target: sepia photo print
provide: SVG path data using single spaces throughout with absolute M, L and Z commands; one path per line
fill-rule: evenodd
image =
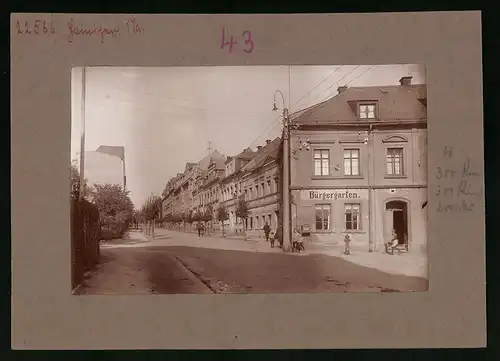
M 71 195 L 72 293 L 78 295 L 261 293 L 401 292 L 428 291 L 427 224 L 427 103 L 425 66 L 414 64 L 384 65 L 153 67 L 74 67 L 71 74 L 72 132 L 70 169 Z

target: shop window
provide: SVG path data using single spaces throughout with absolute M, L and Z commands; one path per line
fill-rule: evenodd
M 330 229 L 330 205 L 328 204 L 320 204 L 315 206 L 315 216 L 316 230 L 319 231 L 326 231 Z
M 360 204 L 345 204 L 345 226 L 346 230 L 359 230 L 360 228 Z
M 344 167 L 344 175 L 349 176 L 359 176 L 360 174 L 360 150 L 358 149 L 344 149 L 343 153 Z
M 390 175 L 403 175 L 403 148 L 388 148 L 387 151 L 387 158 L 386 162 L 387 168 L 387 174 Z
M 329 174 L 329 160 L 330 156 L 329 154 L 329 150 L 323 150 L 325 149 L 321 150 L 314 150 L 314 175 L 317 176 L 328 176 Z

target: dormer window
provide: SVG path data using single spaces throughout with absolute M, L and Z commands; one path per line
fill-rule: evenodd
M 360 120 L 361 119 L 375 119 L 375 115 L 376 105 L 374 104 L 359 104 L 358 108 L 359 112 L 358 112 Z

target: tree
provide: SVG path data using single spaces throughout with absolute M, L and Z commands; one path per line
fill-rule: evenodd
M 223 204 L 221 204 L 218 209 L 217 212 L 217 217 L 218 221 L 222 224 L 222 236 L 225 237 L 224 228 L 224 224 L 229 218 L 229 214 Z
M 186 212 L 185 222 L 186 221 L 190 226 L 190 231 L 192 231 L 192 224 L 194 220 L 193 216 L 194 218 L 193 210 L 190 210 Z
M 160 214 L 161 208 L 161 198 L 157 196 L 153 195 L 151 195 L 146 201 L 143 206 L 145 218 L 148 221 L 152 221 L 158 218 Z
M 123 190 L 121 186 L 116 184 L 94 184 L 92 188 L 89 191 L 89 199 L 98 208 L 101 225 L 107 226 L 107 232 L 110 232 L 107 237 L 114 238 L 121 238 L 127 229 L 134 216 L 134 206 L 127 192 Z
M 76 164 L 72 163 L 70 165 L 70 183 L 71 187 L 70 191 L 72 197 L 78 199 L 80 195 L 80 173 Z M 87 187 L 87 181 L 85 178 L 85 181 L 84 186 Z
M 207 226 L 207 222 L 209 222 L 213 220 L 213 209 L 211 205 L 207 205 L 204 212 L 202 214 L 201 219 L 205 224 L 205 226 Z M 208 227 L 206 227 L 207 230 L 210 234 L 210 231 Z
M 159 196 L 151 195 L 144 203 L 141 209 L 141 213 L 145 221 L 150 223 L 151 227 L 151 233 L 154 239 L 154 223 L 157 218 L 158 220 L 161 210 L 161 204 L 162 200 Z
M 248 204 L 243 197 L 239 197 L 235 212 L 236 217 L 240 219 L 242 221 L 241 222 L 248 217 L 249 213 Z
M 128 221 L 132 219 L 134 210 L 134 206 L 129 196 L 129 192 L 123 190 L 121 186 L 117 184 L 96 184 L 90 189 L 89 196 L 90 200 L 95 204 L 99 211 L 102 220 L 119 220 Z

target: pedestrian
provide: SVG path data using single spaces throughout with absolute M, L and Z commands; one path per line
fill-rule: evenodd
M 393 230 L 391 239 L 389 241 L 385 242 L 386 253 L 392 254 L 394 253 L 394 249 L 398 244 L 399 243 L 397 234 L 395 230 Z
M 197 226 L 198 236 L 201 237 L 202 228 L 201 223 L 198 223 Z
M 279 245 L 279 247 L 283 248 L 283 229 L 282 225 L 279 225 L 277 228 L 274 238 L 274 239 L 278 241 Z M 274 245 L 274 242 L 273 243 Z
M 266 242 L 268 242 L 269 241 L 270 227 L 267 222 L 266 222 L 263 228 L 265 235 Z

